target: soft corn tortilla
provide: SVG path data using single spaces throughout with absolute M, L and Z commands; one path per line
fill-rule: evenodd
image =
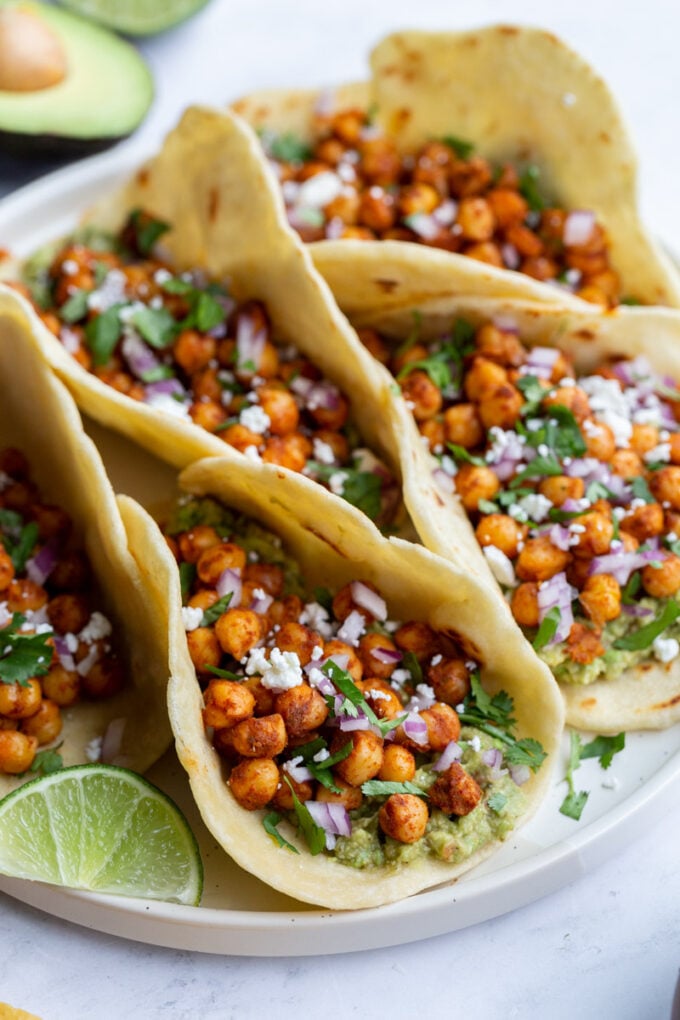
M 102 737 L 112 722 L 123 729 L 119 745 L 109 761 L 143 772 L 161 755 L 173 740 L 164 703 L 169 669 L 165 591 L 171 575 L 165 560 L 154 552 L 159 539 L 155 524 L 133 500 L 121 497 L 117 503 L 96 448 L 83 431 L 77 409 L 67 391 L 49 371 L 32 338 L 25 303 L 0 284 L 0 391 L 1 395 L 0 446 L 17 446 L 28 456 L 32 474 L 44 499 L 64 507 L 73 518 L 74 530 L 88 554 L 101 596 L 100 606 L 114 626 L 114 639 L 127 668 L 125 690 L 115 698 L 98 702 L 83 701 L 63 711 L 64 724 L 59 751 L 66 765 L 86 762 L 88 743 Z M 8 792 L 22 780 L 0 775 L 0 796 Z M 120 513 L 134 526 L 135 538 L 129 538 Z
M 344 108 L 352 98 L 355 105 L 376 110 L 375 121 L 396 138 L 401 151 L 412 152 L 430 138 L 453 134 L 474 144 L 477 153 L 492 160 L 539 165 L 543 190 L 566 209 L 591 209 L 610 235 L 612 267 L 620 274 L 623 291 L 648 304 L 680 306 L 680 276 L 643 228 L 637 212 L 637 161 L 617 104 L 605 83 L 579 55 L 550 33 L 535 28 L 498 25 L 466 32 L 398 32 L 383 39 L 371 53 L 371 81 L 329 93 L 282 90 L 256 93 L 237 101 L 232 107 L 254 125 L 309 136 L 314 108 L 321 100 L 324 110 Z M 584 302 L 513 271 L 496 269 L 462 256 L 402 242 L 321 241 L 310 245 L 316 265 L 330 285 L 341 307 L 349 314 L 370 298 L 395 307 L 435 297 L 453 290 L 460 294 L 518 298 L 579 307 Z
M 443 335 L 459 317 L 477 324 L 499 317 L 515 321 L 521 339 L 529 346 L 539 345 L 557 347 L 573 355 L 578 373 L 589 373 L 608 355 L 627 357 L 645 356 L 656 371 L 680 381 L 680 311 L 664 308 L 620 308 L 604 316 L 596 313 L 582 314 L 566 308 L 540 306 L 527 302 L 491 301 L 467 301 L 452 297 L 420 305 L 423 339 L 429 339 Z M 567 723 L 575 727 L 604 734 L 637 729 L 663 729 L 680 720 L 680 658 L 664 665 L 651 658 L 612 681 L 599 681 L 589 685 L 561 684 L 567 711 Z M 373 309 L 358 316 L 358 324 L 373 327 L 398 340 L 408 335 L 413 325 L 412 310 L 381 312 Z M 466 523 L 470 539 L 475 538 L 463 507 L 457 503 L 452 530 Z M 450 557 L 445 544 L 433 544 L 430 537 L 425 543 L 435 552 Z M 426 506 L 421 506 L 419 517 L 426 515 Z M 395 404 L 403 405 L 401 399 L 395 396 Z
M 288 552 L 298 561 L 308 583 L 338 587 L 357 578 L 373 581 L 386 599 L 392 618 L 427 620 L 435 629 L 454 630 L 466 651 L 481 660 L 483 684 L 491 692 L 504 688 L 514 699 L 519 731 L 540 741 L 550 757 L 526 785 L 527 809 L 523 821 L 531 815 L 547 790 L 563 722 L 563 705 L 550 671 L 535 656 L 491 585 L 481 582 L 420 547 L 394 538 L 387 540 L 353 507 L 339 504 L 322 489 L 305 485 L 305 480 L 282 471 L 276 480 L 259 465 L 246 463 L 236 476 L 229 460 L 208 458 L 186 469 L 179 478 L 182 488 L 194 494 L 215 496 L 229 506 L 254 517 L 280 535 Z M 338 909 L 374 906 L 396 900 L 437 884 L 451 881 L 496 850 L 499 844 L 496 840 L 458 866 L 423 859 L 409 867 L 355 870 L 321 854 L 313 858 L 287 822 L 282 827 L 285 837 L 299 848 L 300 856 L 275 845 L 262 826 L 265 811 L 248 812 L 238 805 L 225 782 L 222 761 L 209 742 L 202 721 L 203 698 L 189 655 L 180 613 L 181 600 L 177 570 L 168 592 L 171 609 L 171 679 L 167 699 L 178 755 L 189 776 L 193 794 L 206 824 L 218 841 L 240 866 L 290 897 Z
M 364 443 L 380 455 L 402 486 L 404 504 L 425 544 L 445 544 L 465 561 L 475 563 L 476 544 L 465 528 L 452 534 L 451 523 L 455 502 L 450 493 L 439 490 L 428 469 L 428 459 L 410 414 L 403 408 L 395 410 L 390 390 L 394 383 L 389 373 L 374 361 L 338 309 L 326 284 L 315 270 L 307 249 L 287 224 L 281 195 L 252 130 L 234 115 L 192 107 L 168 137 L 160 153 L 121 190 L 90 211 L 88 221 L 109 230 L 118 230 L 132 208 L 141 207 L 173 226 L 162 239 L 169 260 L 179 270 L 200 266 L 219 279 L 228 279 L 232 293 L 238 300 L 264 300 L 277 337 L 296 344 L 347 396 Z M 233 470 L 240 470 L 247 459 L 219 438 L 196 425 L 125 397 L 83 369 L 31 312 L 35 335 L 47 360 L 71 390 L 81 408 L 95 420 L 122 433 L 173 465 L 181 468 L 204 456 L 230 458 Z M 262 469 L 274 480 L 282 469 L 266 464 Z M 308 482 L 309 492 L 318 483 Z

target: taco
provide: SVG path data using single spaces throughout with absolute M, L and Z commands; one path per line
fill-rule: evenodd
M 455 289 L 460 293 L 576 304 L 572 295 L 607 308 L 631 298 L 646 304 L 679 305 L 680 277 L 640 224 L 636 204 L 636 159 L 619 111 L 606 85 L 578 55 L 550 33 L 527 27 L 495 26 L 461 33 L 400 32 L 383 39 L 371 53 L 371 81 L 334 90 L 258 92 L 234 102 L 233 108 L 261 132 L 264 147 L 280 180 L 290 221 L 311 245 L 314 261 L 348 315 L 371 296 L 398 307 Z
M 384 538 L 358 510 L 334 500 L 318 486 L 307 492 L 298 476 L 282 473 L 275 485 L 261 465 L 247 463 L 235 474 L 229 461 L 210 457 L 186 469 L 179 478 L 184 495 L 162 526 L 180 566 L 168 596 L 175 613 L 171 631 L 172 674 L 168 702 L 178 755 L 188 774 L 194 797 L 209 830 L 239 865 L 289 896 L 335 908 L 357 908 L 389 902 L 457 877 L 490 854 L 536 808 L 547 788 L 550 766 L 560 740 L 563 706 L 553 678 L 525 641 L 493 588 L 412 543 Z
M 452 298 L 418 308 L 418 335 L 414 336 L 412 314 L 366 310 L 359 335 L 393 372 L 407 404 L 432 455 L 434 475 L 458 494 L 457 522 L 467 513 L 486 561 L 510 602 L 514 617 L 562 685 L 569 724 L 599 733 L 665 728 L 680 719 L 680 508 L 680 314 L 670 309 L 619 309 L 605 317 L 517 302 L 465 303 Z M 447 556 L 445 544 L 429 547 Z
M 232 115 L 197 109 L 188 111 L 159 154 L 123 191 L 94 209 L 80 234 L 30 258 L 18 272 L 36 307 L 35 332 L 45 356 L 88 414 L 178 467 L 206 455 L 230 456 L 236 469 L 248 459 L 261 460 L 274 479 L 285 469 L 303 473 L 309 491 L 318 480 L 336 495 L 343 496 L 381 524 L 413 534 L 400 503 L 400 490 L 408 513 L 424 504 L 434 506 L 416 526 L 420 534 L 450 535 L 452 497 L 439 491 L 425 468 L 427 457 L 408 414 L 396 422 L 389 416 L 391 376 L 376 365 L 336 306 L 304 247 L 289 226 L 252 130 Z M 463 533 L 461 553 L 474 544 Z
M 31 337 L 31 326 L 22 301 L 6 287 L 0 287 L 0 385 L 3 411 L 0 426 L 0 627 L 3 637 L 0 671 L 0 794 L 6 793 L 27 775 L 65 765 L 102 760 L 143 771 L 161 756 L 172 740 L 165 703 L 168 672 L 167 611 L 164 598 L 167 580 L 167 563 L 153 552 L 154 523 L 131 499 L 115 498 L 94 445 L 84 433 L 75 405 L 65 388 L 51 375 Z M 134 526 L 135 539 L 128 538 L 127 524 Z

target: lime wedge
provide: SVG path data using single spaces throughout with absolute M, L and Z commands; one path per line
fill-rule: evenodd
M 196 840 L 184 816 L 171 799 L 136 773 L 115 766 L 94 764 L 69 767 L 27 783 L 0 800 L 0 873 L 80 889 L 196 905 L 200 901 L 204 872 Z
M 59 0 L 60 3 L 73 11 L 118 31 L 134 36 L 150 35 L 167 29 L 186 19 L 206 4 L 209 0 L 116 0 L 115 4 L 109 0 Z

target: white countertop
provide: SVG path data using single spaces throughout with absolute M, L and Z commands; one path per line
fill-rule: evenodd
M 503 917 L 423 942 L 341 956 L 268 959 L 224 957 L 165 949 L 104 935 L 59 920 L 0 894 L 0 1000 L 33 1012 L 45 1020 L 153 1020 L 291 1017 L 318 1011 L 325 1017 L 455 1015 L 462 1011 L 481 1020 L 517 1017 L 641 1020 L 669 1017 L 680 960 L 680 873 L 676 864 L 680 837 L 680 790 L 669 797 L 667 815 L 651 829 L 635 834 L 630 844 L 565 888 Z M 383 34 L 397 28 L 469 28 L 500 21 L 539 24 L 556 32 L 588 58 L 611 84 L 632 131 L 641 161 L 641 206 L 649 227 L 680 250 L 680 201 L 678 197 L 680 64 L 680 11 L 662 0 L 634 6 L 603 0 L 538 5 L 527 0 L 478 0 L 474 7 L 436 0 L 415 7 L 400 0 L 345 0 L 341 7 L 304 0 L 214 0 L 193 21 L 141 45 L 155 72 L 158 99 L 144 126 L 126 146 L 149 148 L 174 124 L 182 108 L 190 102 L 220 103 L 259 86 L 329 84 L 362 77 L 369 48 Z M 14 163 L 0 154 L 0 194 L 20 185 L 43 168 Z

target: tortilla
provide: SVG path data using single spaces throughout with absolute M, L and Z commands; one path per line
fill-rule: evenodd
M 409 153 L 429 139 L 452 135 L 474 144 L 476 153 L 492 160 L 537 164 L 546 186 L 566 210 L 591 209 L 609 234 L 613 267 L 620 275 L 623 294 L 633 295 L 645 304 L 680 305 L 680 276 L 640 223 L 637 208 L 637 172 L 636 157 L 618 107 L 607 86 L 579 55 L 550 33 L 534 28 L 499 25 L 460 33 L 397 32 L 380 41 L 371 55 L 372 78 L 369 83 L 333 90 L 259 92 L 238 100 L 232 107 L 256 127 L 309 137 L 313 112 L 318 103 L 326 113 L 352 104 L 376 111 L 375 121 L 396 139 L 400 151 Z M 496 269 L 463 257 L 404 242 L 322 241 L 310 245 L 316 266 L 325 277 L 341 307 L 349 314 L 372 298 L 388 307 L 401 307 L 449 293 L 518 298 L 577 307 L 577 299 L 513 271 Z
M 96 447 L 85 434 L 73 399 L 48 369 L 31 336 L 31 325 L 23 301 L 4 286 L 0 287 L 0 373 L 3 415 L 0 424 L 0 446 L 17 446 L 28 456 L 33 477 L 45 498 L 65 508 L 73 519 L 75 532 L 88 554 L 101 599 L 97 604 L 112 621 L 117 649 L 127 667 L 124 691 L 110 700 L 78 702 L 73 708 L 63 710 L 64 725 L 59 752 L 65 765 L 87 762 L 89 744 L 103 737 L 112 722 L 123 729 L 118 748 L 111 747 L 110 762 L 144 772 L 168 747 L 172 739 L 165 702 L 168 668 L 167 612 L 164 602 L 169 573 L 164 559 L 154 553 L 154 523 L 138 505 L 126 497 L 115 498 Z M 0 794 L 4 795 L 21 780 L 3 774 L 0 778 Z M 122 518 L 134 529 L 134 538 L 130 539 Z
M 607 355 L 627 357 L 646 356 L 654 371 L 680 380 L 680 313 L 672 309 L 620 308 L 604 316 L 594 313 L 583 314 L 567 308 L 541 306 L 528 302 L 462 300 L 452 294 L 449 298 L 418 305 L 423 340 L 440 336 L 448 330 L 456 319 L 463 318 L 475 325 L 492 320 L 515 322 L 523 343 L 560 348 L 574 357 L 577 371 L 588 373 Z M 651 657 L 612 681 L 600 681 L 586 685 L 560 684 L 566 703 L 568 725 L 603 734 L 630 730 L 663 729 L 680 720 L 680 659 L 662 665 Z M 398 341 L 409 334 L 413 327 L 413 309 L 387 312 L 372 306 L 356 316 L 355 325 L 374 328 Z M 433 542 L 431 535 L 423 539 L 429 548 L 441 555 L 456 558 L 456 550 L 447 551 L 445 542 Z M 466 513 L 458 502 L 451 527 L 457 531 Z M 428 512 L 423 504 L 418 520 Z M 480 551 L 478 546 L 475 559 L 478 568 Z M 401 413 L 400 405 L 394 409 L 395 416 Z M 430 473 L 437 463 L 431 458 Z M 404 404 L 398 397 L 394 404 Z
M 463 641 L 464 649 L 481 660 L 483 685 L 491 692 L 504 688 L 514 699 L 519 733 L 539 739 L 550 757 L 526 785 L 528 819 L 548 789 L 551 765 L 559 746 L 563 711 L 561 699 L 549 671 L 534 655 L 492 587 L 413 544 L 383 537 L 354 507 L 338 503 L 318 486 L 308 490 L 301 478 L 281 471 L 276 479 L 257 464 L 246 463 L 237 474 L 231 468 L 231 460 L 209 458 L 186 469 L 179 478 L 183 490 L 198 495 L 210 494 L 280 535 L 286 551 L 296 559 L 309 583 L 337 587 L 359 577 L 377 585 L 395 618 L 428 620 L 436 629 L 452 628 Z M 261 825 L 266 811 L 246 811 L 236 803 L 224 778 L 222 761 L 206 735 L 201 714 L 203 699 L 189 655 L 180 610 L 179 580 L 176 575 L 168 589 L 171 614 L 171 679 L 167 698 L 178 755 L 188 774 L 194 797 L 209 830 L 238 864 L 275 888 L 300 900 L 340 909 L 373 906 L 402 898 L 434 885 L 453 880 L 498 848 L 494 842 L 458 866 L 425 859 L 408 868 L 356 870 L 321 854 L 313 858 L 288 823 L 281 825 L 282 834 L 300 850 L 300 856 L 276 846 Z

